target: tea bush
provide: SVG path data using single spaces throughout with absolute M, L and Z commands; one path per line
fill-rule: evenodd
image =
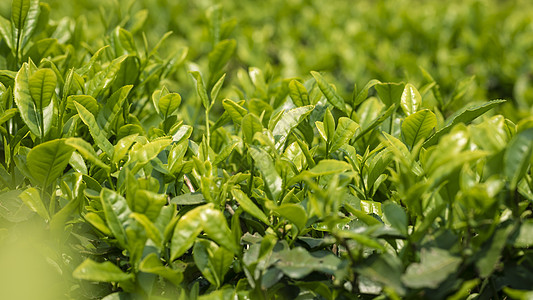
M 1 3 L 0 34 L 0 218 L 1 296 L 7 299 L 383 299 L 485 299 L 496 298 L 529 299 L 533 293 L 533 222 L 531 217 L 533 144 L 531 72 L 531 4 L 526 1 L 452 1 L 446 2 L 388 1 L 283 1 L 195 2 L 149 1 L 79 2 L 15 0 L 10 5 Z

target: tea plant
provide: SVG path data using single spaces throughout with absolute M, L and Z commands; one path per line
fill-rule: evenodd
M 530 298 L 533 284 L 533 222 L 531 218 L 533 143 L 531 114 L 515 109 L 527 106 L 527 99 L 515 106 L 505 100 L 473 101 L 467 90 L 470 79 L 459 82 L 450 94 L 441 69 L 417 71 L 422 79 L 400 82 L 373 80 L 353 85 L 348 97 L 345 84 L 333 85 L 327 73 L 312 70 L 287 79 L 271 68 L 242 67 L 253 52 L 233 33 L 234 21 L 223 21 L 221 5 L 209 8 L 205 14 L 208 32 L 204 46 L 196 49 L 180 47 L 171 33 L 163 35 L 150 47 L 149 11 L 136 10 L 134 3 L 109 9 L 117 14 L 92 28 L 84 17 L 50 20 L 51 6 L 36 0 L 13 0 L 10 19 L 0 18 L 0 132 L 2 136 L 0 175 L 0 242 L 3 255 L 38 253 L 47 266 L 32 279 L 17 276 L 5 280 L 5 298 L 43 297 L 47 295 L 26 295 L 24 282 L 50 276 L 50 298 L 97 299 L 395 299 Z M 42 261 L 38 259 L 6 269 L 6 274 L 28 273 Z M 382 2 L 377 11 L 391 9 Z

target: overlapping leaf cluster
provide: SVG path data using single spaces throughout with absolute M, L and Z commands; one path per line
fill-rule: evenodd
M 82 299 L 287 299 L 420 298 L 445 299 L 510 297 L 519 299 L 531 297 L 533 258 L 533 222 L 531 218 L 533 143 L 533 125 L 530 114 L 520 120 L 494 113 L 506 100 L 472 101 L 462 87 L 443 97 L 439 83 L 424 70 L 418 83 L 372 81 L 352 89 L 349 98 L 315 70 L 301 77 L 281 78 L 273 70 L 252 67 L 229 73 L 227 64 L 251 52 L 231 37 L 233 22 L 223 22 L 219 5 L 206 11 L 211 39 L 204 56 L 185 66 L 188 48 L 169 49 L 164 44 L 170 33 L 152 47 L 142 31 L 147 12 L 126 13 L 125 18 L 104 24 L 105 36 L 93 42 L 82 40 L 89 27 L 83 19 L 49 20 L 50 6 L 37 0 L 13 0 L 10 20 L 0 17 L 0 132 L 2 137 L 0 177 L 1 254 L 21 249 L 41 254 L 48 265 L 43 272 L 62 283 L 57 292 L 63 297 Z M 21 282 L 3 289 L 6 297 L 19 297 L 23 286 Z M 34 234 L 44 236 L 30 249 L 21 242 Z M 196 56 L 206 49 L 193 49 Z

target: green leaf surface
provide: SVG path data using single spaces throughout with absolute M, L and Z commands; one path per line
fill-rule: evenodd
M 255 164 L 260 171 L 263 177 L 266 184 L 267 188 L 266 192 L 269 193 L 271 198 L 277 200 L 282 191 L 282 180 L 280 176 L 276 170 L 273 160 L 267 152 L 261 148 L 256 146 L 251 146 L 249 149 L 250 156 L 252 157 L 255 162 Z
M 504 155 L 504 173 L 510 182 L 510 186 L 512 190 L 516 189 L 519 182 L 524 176 L 531 164 L 533 152 L 533 128 L 529 128 L 516 134 L 509 143 Z
M 276 148 L 280 148 L 284 143 L 288 137 L 291 131 L 308 115 L 313 111 L 314 107 L 313 105 L 307 105 L 309 106 L 298 107 L 290 110 L 283 113 L 281 117 L 274 127 L 272 131 L 273 135 L 276 140 Z
M 52 100 L 52 97 L 55 92 L 57 82 L 57 78 L 54 72 L 50 69 L 40 69 L 32 75 L 31 75 L 28 82 L 29 84 L 30 95 L 36 104 L 38 109 L 42 110 L 49 105 Z
M 239 189 L 233 189 L 231 192 L 233 196 L 243 210 L 261 221 L 265 224 L 270 224 L 270 222 L 268 218 L 260 208 L 243 192 Z
M 296 80 L 292 80 L 289 84 L 289 94 L 294 104 L 298 107 L 305 106 L 310 104 L 308 93 L 304 85 L 298 81 Z
M 204 106 L 204 109 L 209 109 L 210 105 L 210 101 L 207 92 L 202 76 L 199 71 L 192 71 L 191 74 L 195 79 L 196 81 L 196 88 L 198 96 L 199 96 L 203 106 Z
M 417 89 L 411 84 L 406 84 L 401 96 L 400 104 L 402 109 L 407 116 L 409 116 L 417 112 L 422 102 L 421 96 Z
M 347 143 L 350 139 L 354 137 L 355 133 L 360 126 L 354 121 L 350 119 L 345 117 L 339 118 L 336 130 L 333 136 L 332 143 L 330 147 L 330 151 L 335 151 L 337 150 Z
M 257 132 L 262 132 L 263 128 L 262 124 L 259 118 L 254 114 L 249 113 L 245 115 L 242 119 L 241 127 L 243 132 L 244 140 L 247 144 L 252 144 L 254 135 Z
M 297 247 L 293 249 L 286 249 L 276 254 L 280 259 L 275 265 L 286 275 L 294 279 L 299 279 L 304 277 L 314 271 L 322 272 L 328 274 L 333 274 L 339 267 L 341 262 L 339 258 L 330 253 L 324 252 L 320 252 L 310 253 L 302 247 Z
M 430 135 L 437 125 L 437 120 L 435 114 L 429 110 L 425 109 L 408 116 L 403 122 L 401 126 L 402 133 L 404 137 L 406 144 L 412 149 L 420 140 L 424 140 Z
M 113 126 L 117 119 L 123 111 L 123 106 L 126 101 L 129 94 L 133 87 L 133 85 L 127 85 L 122 87 L 116 91 L 108 98 L 103 107 L 98 113 L 97 117 L 97 121 L 100 126 L 106 133 L 110 133 L 111 126 Z M 80 102 L 83 105 L 88 108 L 85 104 Z
M 407 267 L 406 271 L 402 277 L 402 280 L 405 285 L 411 288 L 437 288 L 445 280 L 456 271 L 462 261 L 461 258 L 451 255 L 448 251 L 437 248 L 424 249 L 423 248 L 420 253 L 420 263 L 413 263 Z
M 43 143 L 35 147 L 28 153 L 27 160 L 28 169 L 29 169 L 32 176 L 43 188 L 47 187 L 63 174 L 63 172 L 67 165 L 74 150 L 75 149 L 65 143 L 65 139 L 57 139 Z
M 210 283 L 217 287 L 217 288 L 221 286 L 223 282 L 225 274 L 228 272 L 233 261 L 233 253 L 222 247 L 217 246 L 215 243 L 207 240 L 198 240 L 195 244 L 193 250 L 193 257 L 196 265 L 200 271 Z
M 274 206 L 268 207 L 271 211 L 280 216 L 286 219 L 295 225 L 296 225 L 299 230 L 302 231 L 304 230 L 308 219 L 307 214 L 305 210 L 301 205 L 297 204 L 288 203 L 284 203 L 279 206 Z
M 24 27 L 30 6 L 30 0 L 13 0 L 12 2 L 11 13 L 11 20 L 15 27 L 19 30 L 23 29 Z
M 126 234 L 124 226 L 126 222 L 129 218 L 131 211 L 127 204 L 126 199 L 120 195 L 116 192 L 103 187 L 100 194 L 100 198 L 105 216 L 106 221 L 107 225 L 111 231 L 121 247 L 126 247 Z
M 242 120 L 245 115 L 249 112 L 239 104 L 229 99 L 225 99 L 221 102 L 226 112 L 228 113 L 232 120 L 234 124 L 242 125 Z
M 81 119 L 89 129 L 89 131 L 95 142 L 101 150 L 102 149 L 109 157 L 113 157 L 114 150 L 113 146 L 106 137 L 104 133 L 99 126 L 95 119 L 94 115 L 82 105 L 76 102 L 74 102 L 77 111 Z
M 75 269 L 73 273 L 73 276 L 78 279 L 93 281 L 106 282 L 120 282 L 134 279 L 134 275 L 131 273 L 125 273 L 118 267 L 112 263 L 108 261 L 102 263 L 98 263 L 90 259 L 87 259 Z
M 346 113 L 346 109 L 344 99 L 339 95 L 338 94 L 322 76 L 319 72 L 311 71 L 311 74 L 315 79 L 318 86 L 329 102 L 336 108 Z
M 447 119 L 445 125 L 440 129 L 425 142 L 423 146 L 427 148 L 428 147 L 437 143 L 440 138 L 441 137 L 449 132 L 456 125 L 460 123 L 468 124 L 475 119 L 499 104 L 506 102 L 506 100 L 493 100 L 488 102 L 480 104 L 468 104 L 463 108 L 459 110 Z
M 84 158 L 88 160 L 92 163 L 109 172 L 111 167 L 101 161 L 93 148 L 91 144 L 80 138 L 69 138 L 65 140 L 65 144 L 72 147 L 81 154 Z
M 407 235 L 407 231 L 408 219 L 407 215 L 403 208 L 394 202 L 389 201 L 385 202 L 382 208 L 384 215 L 391 225 L 393 227 L 399 230 L 402 234 Z
M 165 267 L 155 253 L 151 253 L 145 257 L 141 262 L 139 266 L 140 271 L 158 275 L 168 280 L 178 287 L 183 280 L 183 274 L 181 271 L 172 269 L 169 267 Z
M 18 195 L 18 196 L 30 209 L 38 214 L 43 218 L 48 221 L 50 220 L 50 215 L 44 204 L 43 200 L 38 190 L 34 188 L 30 187 Z
M 218 43 L 213 50 L 209 53 L 208 57 L 209 65 L 209 70 L 211 74 L 214 74 L 220 72 L 229 60 L 235 51 L 236 47 L 236 41 L 232 39 L 226 39 L 228 40 L 223 40 Z
M 388 107 L 394 104 L 397 106 L 400 104 L 401 98 L 406 84 L 400 83 L 377 83 L 374 87 L 379 97 L 384 104 Z

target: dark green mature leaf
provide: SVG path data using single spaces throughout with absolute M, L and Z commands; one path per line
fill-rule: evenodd
M 27 160 L 28 168 L 32 177 L 44 188 L 51 184 L 62 175 L 64 170 L 68 164 L 71 155 L 74 150 L 74 148 L 66 144 L 64 139 L 58 139 L 56 140 L 49 141 L 35 147 L 28 153 Z
M 82 121 L 86 124 L 89 129 L 89 131 L 94 140 L 100 149 L 102 149 L 109 157 L 113 157 L 114 150 L 113 146 L 106 137 L 104 133 L 100 128 L 94 117 L 94 115 L 82 105 L 74 101 L 74 104 Z
M 209 282 L 217 287 L 221 286 L 223 282 L 225 274 L 228 272 L 233 261 L 233 253 L 222 247 L 217 246 L 215 243 L 207 240 L 197 240 L 193 249 L 193 255 L 194 261 L 199 270 L 206 278 Z
M 109 282 L 119 282 L 123 281 L 132 280 L 135 276 L 131 273 L 125 273 L 118 267 L 112 263 L 108 261 L 102 263 L 98 263 L 90 259 L 87 259 L 74 270 L 73 275 L 75 278 L 80 279 L 92 281 Z
M 302 278 L 314 271 L 323 272 L 329 274 L 333 274 L 340 268 L 341 260 L 331 253 L 319 251 L 318 252 L 310 253 L 302 247 L 297 247 L 293 249 L 286 249 L 280 252 L 276 255 L 280 260 L 276 263 L 276 267 L 280 269 L 283 273 L 292 278 L 297 279 Z
M 401 96 L 401 100 L 400 102 L 402 109 L 407 116 L 408 116 L 417 112 L 422 102 L 421 96 L 420 95 L 417 89 L 411 84 L 406 84 Z
M 508 145 L 504 155 L 504 163 L 505 165 L 504 172 L 510 183 L 510 189 L 515 190 L 519 182 L 524 176 L 530 165 L 533 152 L 533 128 L 529 128 L 515 135 Z
M 126 248 L 126 234 L 124 226 L 130 215 L 131 211 L 127 204 L 126 199 L 120 195 L 116 192 L 108 189 L 103 187 L 100 194 L 100 198 L 104 212 L 107 225 L 111 231 L 121 247 Z
M 484 246 L 480 252 L 478 252 L 476 263 L 476 267 L 478 268 L 479 274 L 482 278 L 486 278 L 492 273 L 500 259 L 502 251 L 507 243 L 509 236 L 513 230 L 513 226 L 508 224 L 496 230 L 493 236 Z
M 337 93 L 324 78 L 320 74 L 320 73 L 313 71 L 311 71 L 311 75 L 316 79 L 317 84 L 322 92 L 326 97 L 329 102 L 336 108 L 346 113 L 346 109 L 344 99 L 340 96 Z
M 292 80 L 289 84 L 289 93 L 292 100 L 294 104 L 298 107 L 304 106 L 310 104 L 308 93 L 306 89 L 303 84 L 296 80 Z
M 513 242 L 513 245 L 516 247 L 525 248 L 533 246 L 533 219 L 529 219 L 525 221 L 525 222 L 521 224 L 516 237 Z
M 437 125 L 437 120 L 435 114 L 429 110 L 425 109 L 408 116 L 403 122 L 401 126 L 402 131 L 406 144 L 412 149 L 419 141 L 427 138 L 432 132 Z
M 402 280 L 405 285 L 412 288 L 436 288 L 445 280 L 456 271 L 462 260 L 461 258 L 451 255 L 448 251 L 437 248 L 424 249 L 421 250 L 420 257 L 420 263 L 413 263 L 407 267 L 406 271 L 402 277 Z
M 393 227 L 399 230 L 402 234 L 407 235 L 407 230 L 408 220 L 407 215 L 403 208 L 397 204 L 390 201 L 384 203 L 382 208 L 384 215 L 391 225 Z
M 474 104 L 468 105 L 458 111 L 448 118 L 444 127 L 439 130 L 426 141 L 423 146 L 427 148 L 428 147 L 437 143 L 440 138 L 447 133 L 456 125 L 460 123 L 468 124 L 473 120 L 480 116 L 494 107 L 499 104 L 507 101 L 505 100 L 494 100 L 481 104 Z
M 262 210 L 259 209 L 246 194 L 239 189 L 233 189 L 231 192 L 233 196 L 237 201 L 242 209 L 251 215 L 262 221 L 262 222 L 266 224 L 270 224 L 269 220 Z
M 403 266 L 401 260 L 396 256 L 386 253 L 385 254 L 379 255 L 375 254 L 364 260 L 361 264 L 356 266 L 356 270 L 361 274 L 372 280 L 381 284 L 386 287 L 391 287 L 400 295 L 404 294 L 406 289 L 405 288 L 401 281 L 401 276 L 403 272 Z
M 388 107 L 394 104 L 397 106 L 400 104 L 401 97 L 405 87 L 405 83 L 377 83 L 374 87 L 379 97 L 386 106 Z

